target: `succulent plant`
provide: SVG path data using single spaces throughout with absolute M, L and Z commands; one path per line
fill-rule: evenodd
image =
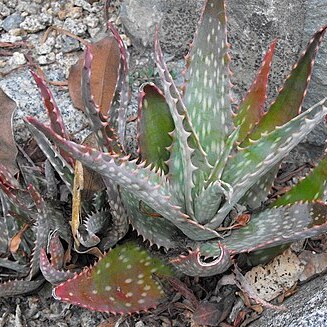
M 105 208 L 111 218 L 106 222 L 100 208 L 85 224 L 86 236 L 78 238 L 87 248 L 95 240 L 106 250 L 114 245 L 126 234 L 129 224 L 148 242 L 167 249 L 167 257 L 177 270 L 191 276 L 211 276 L 225 272 L 232 264 L 231 256 L 285 244 L 327 231 L 327 207 L 323 200 L 327 174 L 325 157 L 307 177 L 274 202 L 268 202 L 267 198 L 283 158 L 321 122 L 327 113 L 326 98 L 302 113 L 301 106 L 309 83 L 315 56 L 326 30 L 327 25 L 315 33 L 268 111 L 264 111 L 269 73 L 276 42 L 272 43 L 254 82 L 235 113 L 231 111 L 230 90 L 229 52 L 224 0 L 206 0 L 199 25 L 187 59 L 183 89 L 177 87 L 164 61 L 157 32 L 155 38 L 155 58 L 163 90 L 151 83 L 141 86 L 138 119 L 138 157 L 134 159 L 128 154 L 124 143 L 128 92 L 127 82 L 128 72 L 126 49 L 116 30 L 108 25 L 119 45 L 121 61 L 116 88 L 118 103 L 114 103 L 107 112 L 98 106 L 91 93 L 92 52 L 90 47 L 86 47 L 81 85 L 85 109 L 96 142 L 91 147 L 71 141 L 65 132 L 53 99 L 43 80 L 34 74 L 50 113 L 51 125 L 47 126 L 30 117 L 25 120 L 38 144 L 70 190 L 73 186 L 73 161 L 80 162 L 100 175 L 106 188 Z M 152 303 L 157 303 L 161 297 L 160 285 L 152 285 L 151 274 L 157 270 L 167 273 L 153 258 L 153 270 L 146 269 L 147 254 L 128 244 L 113 250 L 93 268 L 84 271 L 54 289 L 54 297 L 96 310 L 123 313 L 147 310 L 150 302 L 139 295 L 153 288 Z M 44 249 L 39 249 L 41 270 L 46 278 L 55 283 L 71 278 L 71 272 L 60 271 L 64 264 L 54 259 L 59 247 L 56 233 L 49 238 L 53 245 L 50 263 Z M 120 273 L 125 274 L 129 259 L 138 284 L 144 286 L 137 290 L 129 288 L 130 278 L 117 279 Z M 44 210 L 43 203 L 32 189 L 30 193 L 38 211 Z M 103 233 L 104 242 L 94 236 L 105 228 L 109 234 Z M 118 265 L 114 270 L 107 269 L 114 263 Z M 59 150 L 52 146 L 49 138 Z M 135 258 L 142 257 L 138 262 Z
M 182 91 L 177 88 L 164 61 L 157 34 L 155 42 L 155 57 L 164 92 L 152 84 L 144 84 L 141 90 L 138 123 L 139 158 L 130 161 L 122 151 L 114 154 L 110 145 L 105 152 L 67 140 L 31 117 L 27 120 L 73 157 L 102 175 L 105 180 L 119 186 L 123 205 L 127 210 L 131 224 L 150 243 L 170 249 L 189 249 L 189 253 L 170 259 L 175 266 L 187 274 L 207 276 L 225 271 L 231 264 L 230 255 L 285 243 L 326 230 L 325 218 L 317 219 L 317 212 L 324 214 L 325 205 L 317 200 L 322 200 L 325 180 L 324 169 L 319 166 L 303 181 L 282 198 L 268 206 L 263 203 L 273 183 L 280 161 L 326 116 L 325 99 L 303 113 L 299 112 L 309 81 L 315 55 L 326 29 L 322 28 L 314 35 L 305 51 L 287 79 L 283 88 L 266 114 L 264 108 L 268 77 L 276 41 L 269 48 L 257 77 L 235 114 L 231 110 L 229 94 L 229 62 L 224 1 L 208 0 L 205 5 L 197 32 L 189 54 L 186 59 L 185 83 Z M 92 63 L 92 54 L 87 50 L 85 60 L 83 81 L 88 113 L 100 144 L 119 142 L 117 138 L 108 139 L 103 130 L 111 125 L 103 118 L 87 87 Z M 234 225 L 243 214 L 248 214 L 249 221 L 241 229 Z M 316 189 L 304 185 L 312 184 L 312 180 L 319 184 Z M 203 261 L 202 257 L 213 257 L 210 262 Z M 124 131 L 120 130 L 119 135 L 123 135 Z M 307 203 L 300 203 L 303 198 Z

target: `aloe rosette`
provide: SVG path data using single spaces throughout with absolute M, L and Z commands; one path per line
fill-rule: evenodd
M 167 250 L 169 260 L 179 271 L 192 276 L 212 276 L 226 271 L 232 264 L 231 255 L 273 247 L 315 235 L 327 231 L 326 205 L 323 201 L 327 174 L 325 157 L 309 175 L 280 198 L 269 205 L 266 201 L 283 158 L 321 122 L 327 114 L 326 98 L 302 113 L 301 107 L 309 82 L 315 57 L 327 27 L 323 27 L 315 33 L 268 110 L 264 111 L 269 74 L 276 42 L 272 41 L 255 80 L 234 114 L 231 109 L 230 92 L 229 50 L 227 36 L 225 5 L 223 0 L 206 0 L 198 28 L 189 54 L 186 58 L 185 81 L 182 89 L 177 87 L 164 61 L 157 33 L 155 39 L 155 58 L 160 77 L 162 90 L 151 83 L 143 85 L 140 92 L 138 119 L 138 158 L 132 160 L 124 150 L 124 140 L 126 117 L 127 68 L 125 48 L 117 32 L 110 26 L 120 46 L 122 62 L 117 87 L 121 101 L 116 111 L 113 106 L 106 117 L 101 113 L 90 92 L 90 76 L 92 68 L 92 52 L 86 49 L 82 78 L 82 86 L 86 111 L 98 144 L 97 148 L 81 145 L 67 139 L 64 134 L 39 122 L 31 116 L 26 120 L 31 129 L 45 142 L 50 138 L 63 152 L 101 175 L 107 187 L 111 209 L 121 213 L 113 216 L 113 230 L 121 228 L 118 238 L 126 233 L 127 220 L 144 239 Z M 58 298 L 87 306 L 87 302 L 76 301 L 79 280 L 84 280 L 86 275 L 96 284 L 97 274 L 105 274 L 101 267 L 106 264 L 100 261 L 97 267 L 77 276 L 56 288 L 53 294 Z M 143 299 L 132 300 L 122 307 L 118 304 L 95 308 L 103 311 L 120 312 L 145 310 L 145 306 L 131 305 Z M 249 220 L 242 227 L 237 223 L 246 214 Z M 112 285 L 108 285 L 110 298 L 118 299 L 111 293 Z M 114 283 L 113 275 L 109 275 L 108 280 Z M 97 295 L 99 290 L 87 290 Z

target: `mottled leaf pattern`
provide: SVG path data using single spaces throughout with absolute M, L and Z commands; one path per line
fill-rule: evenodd
M 156 273 L 160 275 L 171 275 L 171 269 L 165 264 L 158 259 L 152 257 L 144 250 L 134 243 L 127 243 L 117 247 L 111 251 L 90 270 L 86 270 L 65 283 L 58 286 L 54 289 L 53 294 L 55 298 L 94 310 L 98 311 L 123 314 L 145 310 L 156 307 L 164 297 L 164 293 L 159 283 L 152 278 L 152 274 Z
M 233 187 L 234 191 L 231 203 L 225 205 L 212 220 L 207 226 L 213 228 L 218 227 L 236 202 L 237 203 L 246 192 L 252 186 L 284 157 L 323 119 L 327 112 L 327 107 L 325 107 L 325 99 L 300 115 L 296 117 L 281 127 L 277 128 L 272 132 L 261 138 L 250 146 L 241 150 L 232 158 L 228 161 L 223 174 L 222 179 L 227 182 Z
M 231 130 L 232 125 L 232 120 L 228 90 L 229 90 L 229 60 L 226 27 L 226 21 L 224 4 L 224 0 L 207 0 L 202 15 L 198 29 L 196 33 L 190 53 L 187 58 L 187 70 L 185 78 L 185 90 L 183 99 L 188 110 L 188 113 L 205 152 L 208 154 L 209 163 L 213 165 L 220 156 L 224 148 L 227 137 Z
M 316 202 L 317 203 L 297 204 L 273 209 L 269 209 L 256 213 L 252 214 L 250 222 L 244 227 L 234 231 L 231 235 L 222 241 L 222 242 L 231 253 L 249 252 L 258 249 L 271 247 L 296 241 L 296 240 L 314 236 L 327 231 L 327 224 L 326 220 L 327 214 L 327 207 L 324 203 Z
M 207 263 L 204 259 L 202 251 L 201 253 L 201 248 L 198 248 L 189 252 L 189 254 L 185 255 L 181 255 L 177 258 L 173 259 L 170 261 L 177 269 L 190 276 L 211 276 L 216 275 L 225 271 L 231 266 L 231 261 L 230 256 L 228 252 L 225 247 L 218 244 L 216 251 L 211 251 L 209 260 Z
M 19 295 L 32 292 L 39 288 L 44 282 L 44 279 L 41 279 L 32 281 L 22 280 L 11 280 L 7 282 L 1 283 L 0 284 L 0 297 L 7 297 Z
M 171 196 L 164 182 L 163 177 L 155 173 L 150 170 L 137 165 L 132 161 L 125 161 L 116 159 L 120 164 L 116 163 L 114 158 L 109 155 L 93 149 L 63 139 L 57 135 L 49 128 L 31 117 L 27 120 L 56 142 L 56 144 L 73 155 L 75 158 L 104 176 L 108 177 L 114 182 L 120 185 L 127 191 L 131 192 L 140 200 L 146 203 L 156 211 L 182 230 L 183 233 L 193 239 L 202 240 L 218 237 L 218 233 L 201 225 L 190 219 L 188 215 L 180 211 L 180 207 L 170 200 Z
M 47 255 L 43 247 L 40 251 L 40 269 L 45 279 L 52 284 L 58 284 L 63 282 L 74 276 L 74 274 L 68 271 L 59 270 L 52 265 L 49 261 L 47 257 Z

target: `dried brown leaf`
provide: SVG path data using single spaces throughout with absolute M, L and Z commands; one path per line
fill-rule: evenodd
M 113 37 L 106 36 L 101 40 L 90 45 L 92 55 L 93 55 L 91 78 L 91 90 L 95 103 L 100 107 L 100 111 L 105 115 L 107 114 L 114 96 L 120 62 L 120 53 L 118 45 L 116 41 Z M 85 109 L 82 97 L 81 86 L 81 77 L 84 58 L 84 53 L 83 53 L 76 64 L 71 67 L 68 79 L 69 92 L 75 107 L 83 111 L 86 110 Z
M 25 224 L 22 229 L 15 234 L 11 239 L 9 243 L 9 249 L 11 253 L 16 253 L 18 249 L 22 239 L 23 235 L 25 232 L 29 227 L 29 225 Z
M 17 151 L 14 139 L 12 128 L 12 116 L 14 111 L 16 107 L 16 103 L 0 88 L 0 108 L 1 118 L 2 124 L 1 122 L 0 137 L 0 163 L 3 165 L 14 175 L 17 171 L 17 167 L 15 163 L 15 159 L 17 154 Z
M 83 190 L 84 181 L 83 178 L 83 168 L 82 164 L 78 161 L 76 159 L 75 166 L 74 177 L 73 194 L 72 215 L 71 225 L 72 233 L 73 236 L 76 244 L 79 245 L 79 242 L 76 236 L 77 234 L 80 223 L 80 219 L 81 199 L 81 190 Z

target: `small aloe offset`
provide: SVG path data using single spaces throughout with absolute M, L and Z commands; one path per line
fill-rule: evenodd
M 105 209 L 111 215 L 106 229 L 110 235 L 93 236 L 101 230 L 103 222 L 100 214 L 90 216 L 94 221 L 85 220 L 86 234 L 81 243 L 90 244 L 95 240 L 102 246 L 101 237 L 110 248 L 127 233 L 129 223 L 151 245 L 166 248 L 168 261 L 178 270 L 190 276 L 211 276 L 225 272 L 232 264 L 231 255 L 282 245 L 327 231 L 327 205 L 323 202 L 327 177 L 326 158 L 322 159 L 309 175 L 287 193 L 271 204 L 266 201 L 282 159 L 323 120 L 327 113 L 326 98 L 302 113 L 301 106 L 310 80 L 314 60 L 327 26 L 315 33 L 268 111 L 264 111 L 269 73 L 277 40 L 273 40 L 255 80 L 235 113 L 231 111 L 229 61 L 225 4 L 223 0 L 206 0 L 186 65 L 184 84 L 182 88 L 177 88 L 163 58 L 157 31 L 155 37 L 155 58 L 161 82 L 160 87 L 150 83 L 142 86 L 140 92 L 138 118 L 138 158 L 131 160 L 124 143 L 127 103 L 127 72 L 126 51 L 117 31 L 109 25 L 120 49 L 121 61 L 116 87 L 118 106 L 112 105 L 105 114 L 100 110 L 91 93 L 90 78 L 92 71 L 92 50 L 86 49 L 81 83 L 86 115 L 97 143 L 92 147 L 70 141 L 60 125 L 56 106 L 51 107 L 56 124 L 52 123 L 49 127 L 30 117 L 25 120 L 49 160 L 70 190 L 73 180 L 72 166 L 76 160 L 101 175 L 107 190 L 107 203 Z M 97 264 L 56 287 L 53 294 L 56 298 L 101 311 L 124 313 L 146 310 L 159 302 L 162 295 L 161 287 L 152 280 L 152 272 L 170 274 L 154 259 L 146 265 L 148 255 L 132 244 L 114 249 Z M 41 269 L 47 279 L 55 284 L 72 276 L 53 260 L 48 260 L 46 249 L 39 249 Z M 41 202 L 35 209 L 42 212 L 44 208 Z M 244 215 L 248 218 L 244 224 L 239 223 Z M 52 147 L 49 139 L 60 149 Z M 128 268 L 133 273 L 129 278 Z

